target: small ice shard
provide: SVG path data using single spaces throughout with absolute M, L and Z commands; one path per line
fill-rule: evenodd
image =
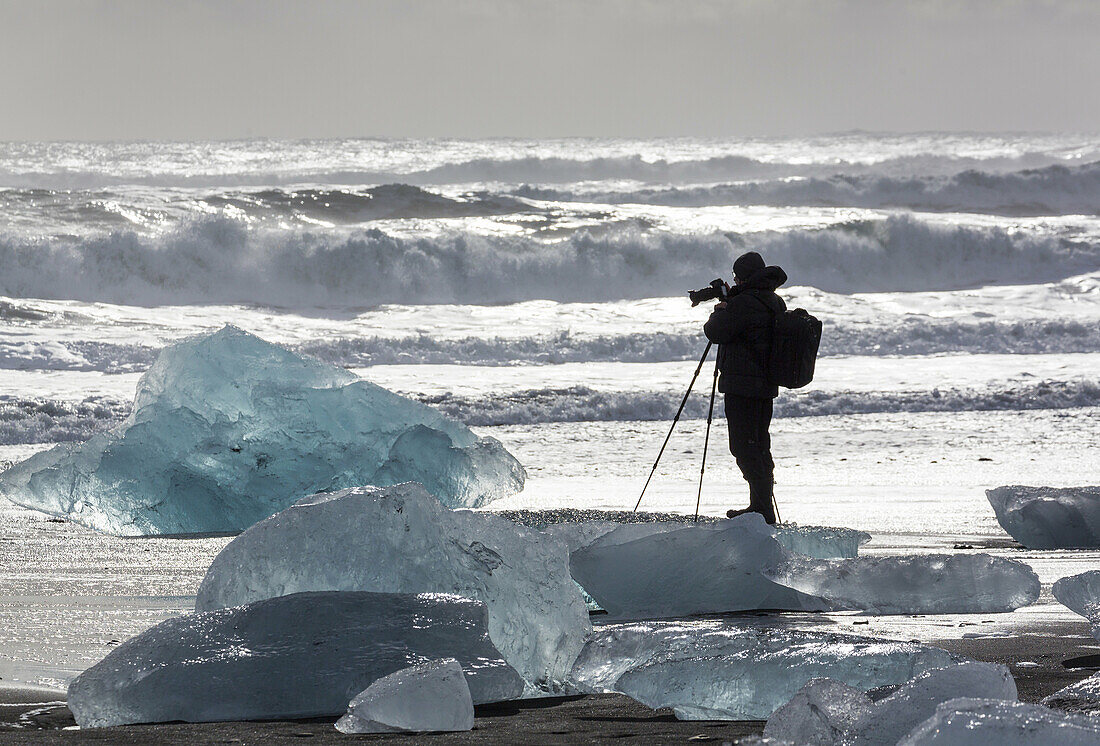
M 1001 527 L 1021 544 L 1030 549 L 1100 548 L 1100 487 L 1055 488 L 1051 487 L 1006 486 L 985 491 Z
M 419 592 L 451 593 L 480 600 L 488 607 L 489 636 L 508 662 L 532 685 L 553 691 L 563 682 L 591 629 L 588 612 L 566 566 L 566 548 L 557 540 L 492 513 L 448 510 L 416 482 L 382 488 L 365 487 L 311 496 L 248 529 L 227 545 L 212 563 L 197 593 L 196 610 L 209 610 L 302 591 L 343 590 L 414 593 Z
M 775 537 L 779 543 L 792 552 L 814 558 L 823 559 L 857 557 L 860 547 L 872 539 L 869 533 L 848 528 L 812 526 L 778 525 Z
M 1064 688 L 1048 696 L 1042 700 L 1042 704 L 1062 711 L 1081 713 L 1092 715 L 1100 715 L 1100 672 Z
M 68 704 L 81 728 L 172 721 L 200 722 L 336 716 L 345 714 L 349 700 L 379 678 L 427 660 L 454 657 L 461 662 L 475 703 L 514 699 L 523 691 L 523 682 L 488 639 L 486 607 L 477 601 L 443 594 L 409 594 L 328 592 L 295 594 L 228 609 L 195 613 L 167 620 L 120 645 L 69 684 Z
M 468 428 L 425 405 L 400 396 L 332 365 L 300 356 L 229 325 L 220 331 L 167 346 L 139 382 L 132 413 L 122 424 L 79 445 L 63 444 L 25 460 L 0 474 L 0 494 L 18 504 L 67 518 L 102 532 L 121 535 L 177 534 L 239 531 L 312 493 L 364 485 L 388 485 L 410 480 L 420 481 L 450 507 L 475 507 L 521 490 L 525 477 L 522 467 L 494 438 L 478 438 Z
M 438 661 L 431 661 L 406 668 L 377 680 L 350 702 L 347 713 L 334 725 L 339 731 L 350 734 L 363 733 L 405 732 L 410 733 L 470 731 L 475 723 L 472 697 L 461 666 L 454 658 Z
M 832 746 L 841 743 L 842 739 L 852 732 L 856 723 L 867 718 L 873 710 L 873 704 L 865 692 L 842 683 L 825 678 L 812 679 L 786 704 L 777 709 L 769 718 L 764 730 L 765 737 L 806 746 Z
M 1053 586 L 1053 594 L 1058 601 L 1073 611 L 1085 617 L 1092 623 L 1092 635 L 1100 640 L 1100 570 L 1094 570 L 1057 580 Z
M 928 646 L 854 636 L 761 627 L 732 627 L 718 619 L 687 622 L 639 622 L 598 626 L 575 664 L 571 678 L 579 692 L 621 692 L 655 708 L 669 705 L 681 719 L 763 720 L 792 698 L 809 679 L 827 677 L 862 690 L 905 682 L 926 670 L 952 665 L 957 660 L 945 651 Z
M 871 712 L 854 724 L 848 742 L 853 746 L 891 746 L 928 718 L 935 715 L 937 707 L 944 702 L 963 696 L 1016 702 L 1017 688 L 1009 670 L 1004 665 L 978 662 L 965 662 L 958 665 L 924 672 L 900 687 L 896 692 L 874 704 Z
M 1068 715 L 1042 706 L 998 699 L 959 698 L 945 702 L 937 707 L 934 715 L 915 728 L 898 742 L 898 746 L 1037 746 L 1095 746 L 1100 743 L 1100 719 L 1077 715 Z
M 956 554 L 952 555 L 918 555 L 820 560 L 793 556 L 763 574 L 776 582 L 810 595 L 824 598 L 838 608 L 862 610 L 879 614 L 927 614 L 1007 612 L 1032 603 L 1038 598 L 1041 586 L 1037 575 L 1029 566 L 1019 561 L 983 554 Z
M 758 609 L 825 610 L 832 608 L 826 601 L 774 583 L 762 572 L 791 555 L 775 538 L 775 530 L 757 514 L 748 514 L 732 520 L 685 526 L 681 524 L 625 524 L 570 555 L 570 569 L 577 582 L 613 617 L 640 618 L 673 617 L 704 613 Z

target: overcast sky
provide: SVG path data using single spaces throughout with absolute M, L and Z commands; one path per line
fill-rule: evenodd
M 849 130 L 1100 131 L 1100 3 L 1095 0 L 817 0 L 314 0 L 295 2 L 248 0 L 0 0 L 0 139 L 161 139 L 370 136 L 567 136 L 782 135 Z

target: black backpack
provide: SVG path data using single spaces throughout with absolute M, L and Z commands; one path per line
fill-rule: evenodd
M 787 388 L 801 388 L 812 381 L 822 332 L 822 322 L 802 308 L 777 313 L 754 292 L 758 301 L 772 313 L 774 321 L 772 346 L 768 357 L 767 376 L 770 383 Z
M 773 340 L 768 362 L 768 378 L 774 384 L 791 389 L 803 387 L 812 381 L 822 332 L 822 323 L 804 309 L 799 308 L 775 314 Z

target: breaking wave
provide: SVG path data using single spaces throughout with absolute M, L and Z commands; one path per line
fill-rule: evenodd
M 1060 165 L 1002 174 L 971 170 L 948 176 L 920 176 L 844 175 L 680 188 L 660 188 L 629 191 L 563 190 L 525 186 L 513 192 L 519 196 L 548 201 L 577 201 L 616 204 L 630 203 L 685 207 L 725 205 L 810 206 L 876 208 L 904 208 L 927 211 L 970 212 L 1009 215 L 1100 214 L 1100 161 L 1072 168 Z
M 577 232 L 562 240 L 452 232 L 430 237 L 403 238 L 373 228 L 351 231 L 265 230 L 223 217 L 194 220 L 154 237 L 130 230 L 85 237 L 44 239 L 0 235 L 0 295 L 23 298 L 65 299 L 152 305 L 171 303 L 253 303 L 281 307 L 368 305 L 391 303 L 506 303 L 537 299 L 585 302 L 677 295 L 730 268 L 733 258 L 750 247 L 762 251 L 769 261 L 785 267 L 793 283 L 839 292 L 955 289 L 993 284 L 1050 282 L 1100 269 L 1100 245 L 983 227 L 939 226 L 901 215 L 881 220 L 854 221 L 822 229 L 801 229 L 784 232 L 684 234 L 655 232 L 631 225 Z

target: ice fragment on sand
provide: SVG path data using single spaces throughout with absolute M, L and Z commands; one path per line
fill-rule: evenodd
M 812 679 L 786 704 L 776 710 L 768 719 L 764 732 L 765 737 L 807 746 L 833 746 L 853 730 L 855 723 L 864 719 L 872 712 L 872 701 L 863 691 L 830 679 Z
M 174 721 L 199 722 L 337 716 L 344 713 L 351 698 L 382 676 L 431 659 L 454 657 L 461 662 L 475 703 L 513 699 L 523 691 L 523 682 L 488 639 L 486 606 L 473 600 L 440 594 L 339 593 L 301 593 L 227 609 L 197 613 L 170 619 L 123 643 L 70 683 L 67 703 L 81 727 Z
M 367 487 L 311 496 L 248 529 L 229 543 L 213 561 L 197 593 L 196 610 L 233 606 L 264 598 L 304 591 L 337 590 L 452 593 L 483 601 L 488 608 L 490 637 L 508 662 L 534 685 L 554 690 L 565 678 L 591 629 L 587 610 L 567 569 L 565 547 L 557 540 L 493 514 L 447 509 L 415 482 L 382 488 Z
M 757 514 L 748 514 L 732 520 L 686 526 L 682 524 L 627 524 L 610 532 L 570 556 L 570 568 L 574 578 L 611 616 L 639 618 L 670 617 L 703 613 L 755 609 L 826 610 L 832 607 L 821 599 L 778 585 L 762 573 L 791 554 L 775 540 L 775 531 Z
M 1068 715 L 1042 706 L 995 699 L 959 698 L 938 705 L 935 714 L 899 741 L 897 746 L 1040 746 L 1096 746 L 1100 741 L 1100 720 L 1080 715 Z
M 1100 673 L 1096 673 L 1091 676 L 1062 689 L 1041 700 L 1043 705 L 1070 712 L 1084 713 L 1092 715 L 1100 715 Z
M 1053 593 L 1057 600 L 1075 612 L 1087 618 L 1092 624 L 1092 635 L 1100 640 L 1100 571 L 1094 570 L 1057 580 L 1053 586 Z
M 927 669 L 947 667 L 957 661 L 949 653 L 933 647 L 853 636 L 767 628 L 731 627 L 718 620 L 701 620 L 693 622 L 640 622 L 599 626 L 576 661 L 571 677 L 580 691 L 619 691 L 653 707 L 672 706 L 680 719 L 766 719 L 776 708 L 789 701 L 808 680 L 826 676 L 862 690 L 905 682 Z
M 415 732 L 451 732 L 472 730 L 474 723 L 474 711 L 470 690 L 460 665 L 454 658 L 440 661 L 431 661 L 401 670 L 377 680 L 348 703 L 348 713 L 335 723 L 338 730 L 345 733 Z
M 787 549 L 794 553 L 820 559 L 856 557 L 860 547 L 872 539 L 869 533 L 848 528 L 812 526 L 781 525 L 776 527 L 776 540 Z
M 18 504 L 55 514 L 104 532 L 122 535 L 236 532 L 284 508 L 307 494 L 369 484 L 384 485 L 413 480 L 423 483 L 448 506 L 479 506 L 523 488 L 524 469 L 495 439 L 476 437 L 468 428 L 429 407 L 387 391 L 340 368 L 298 355 L 229 325 L 220 331 L 167 346 L 139 382 L 133 412 L 122 424 L 79 445 L 64 444 L 34 456 L 0 474 L 0 494 Z
M 1005 486 L 985 491 L 1002 528 L 1025 547 L 1035 549 L 1080 548 L 1100 548 L 1100 487 L 1053 488 L 1049 487 Z
M 1023 562 L 982 554 L 957 554 L 953 555 L 920 555 L 819 560 L 793 556 L 763 574 L 776 582 L 814 596 L 822 597 L 839 608 L 856 609 L 882 614 L 929 614 L 1006 612 L 1032 603 L 1040 596 L 1040 582 L 1034 571 Z

